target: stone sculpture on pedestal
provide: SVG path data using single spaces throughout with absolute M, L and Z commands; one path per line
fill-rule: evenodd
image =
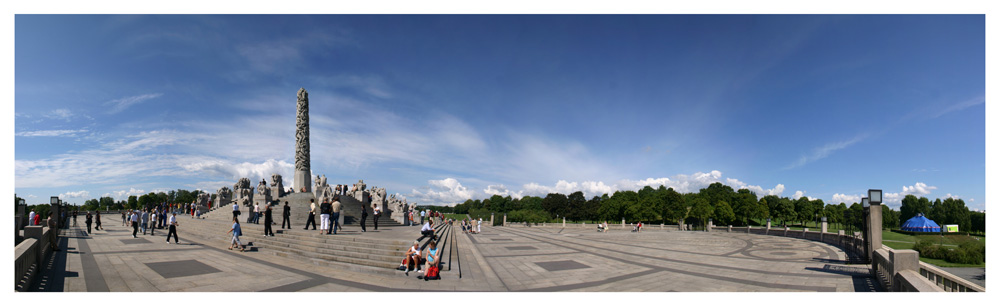
M 214 203 L 214 207 L 220 207 L 229 205 L 232 200 L 233 192 L 228 187 L 224 186 L 217 191 L 216 195 L 216 199 Z
M 285 196 L 286 192 L 283 185 L 283 180 L 281 174 L 272 174 L 272 181 L 270 184 L 271 194 L 274 199 L 280 198 Z
M 234 198 L 238 203 L 242 205 L 251 206 L 253 202 L 253 190 L 250 184 L 250 180 L 246 177 L 239 179 L 233 187 L 234 193 Z

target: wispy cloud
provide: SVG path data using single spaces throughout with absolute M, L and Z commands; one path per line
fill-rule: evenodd
M 783 168 L 783 170 L 788 170 L 800 167 L 812 162 L 825 158 L 837 151 L 851 146 L 867 138 L 868 134 L 861 134 L 849 140 L 830 143 L 814 149 L 811 154 L 801 156 L 797 161 Z
M 104 104 L 110 106 L 109 113 L 113 114 L 121 112 L 132 106 L 143 102 L 148 100 L 157 98 L 163 95 L 162 93 L 152 93 L 141 95 L 126 97 L 110 101 Z
M 958 111 L 974 106 L 985 103 L 985 96 L 980 96 L 968 100 L 953 104 L 935 113 L 932 113 L 930 117 L 933 118 L 937 118 L 952 112 Z
M 74 136 L 78 133 L 83 133 L 88 131 L 84 129 L 79 130 L 50 130 L 28 131 L 15 133 L 15 136 L 28 137 L 47 137 L 70 136 Z

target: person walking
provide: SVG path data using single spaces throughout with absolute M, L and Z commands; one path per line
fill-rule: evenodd
M 316 230 L 315 213 L 316 215 L 316 204 L 314 203 L 314 199 L 310 199 L 310 209 L 308 213 L 307 223 L 306 224 L 304 230 L 307 230 L 310 224 L 312 224 L 313 230 Z
M 51 247 L 53 251 L 61 251 L 58 247 L 58 226 L 56 216 L 54 212 L 50 212 L 49 217 L 46 221 L 47 225 L 49 228 L 49 235 L 48 239 Z
M 333 234 L 336 235 L 338 229 L 340 225 L 339 220 L 341 209 L 341 204 L 339 201 L 340 195 L 334 195 L 334 201 L 331 206 L 331 210 L 332 212 L 331 217 L 332 219 L 331 226 Z
M 259 224 L 259 219 L 261 215 L 261 212 L 259 207 L 259 203 L 255 203 L 254 206 L 254 208 L 253 223 L 258 224 Z
M 72 214 L 73 220 L 73 225 L 76 226 L 77 224 L 77 222 L 78 210 L 74 210 Z
M 137 211 L 132 211 L 129 222 L 130 222 L 130 224 L 133 228 L 133 238 L 137 238 L 137 234 L 139 229 L 139 216 Z
M 158 217 L 156 216 L 160 213 L 154 208 L 152 212 L 149 217 L 150 217 L 149 222 L 148 229 L 149 227 L 150 236 L 155 236 L 155 234 L 154 234 L 158 221 Z
M 332 205 L 325 200 L 320 206 L 320 232 L 327 231 L 329 234 L 330 221 L 330 217 Z
M 274 236 L 272 228 L 273 221 L 272 214 L 272 205 L 266 204 L 265 208 L 264 217 L 265 227 L 264 232 L 264 236 Z
M 362 211 L 360 224 L 362 229 L 362 232 L 366 232 L 366 225 L 365 223 L 368 216 L 367 210 L 365 206 L 363 204 L 361 207 Z
M 91 226 L 93 221 L 93 217 L 89 211 L 88 211 L 85 217 L 85 221 L 87 229 L 87 233 L 90 234 L 91 234 Z
M 128 224 L 128 220 L 127 220 L 131 210 L 126 210 L 126 211 L 121 213 L 122 221 L 122 226 L 127 226 Z
M 147 230 L 147 226 L 149 222 L 149 218 L 150 214 L 148 210 L 149 209 L 143 209 L 140 218 L 140 227 L 143 235 L 146 235 Z
M 373 216 L 374 230 L 378 231 L 378 221 L 381 214 L 381 210 L 378 204 L 374 204 L 373 207 Z
M 95 229 L 98 230 L 103 230 L 100 211 L 96 211 L 95 222 Z
M 285 229 L 286 223 L 288 229 L 291 229 L 290 214 L 290 207 L 288 201 L 285 201 L 283 208 L 282 217 L 283 215 L 282 227 L 280 228 Z
M 239 207 L 237 201 L 233 201 L 232 209 L 233 217 L 235 218 L 239 216 L 240 212 Z
M 176 227 L 178 224 L 176 220 L 176 212 L 173 212 L 169 218 L 167 222 L 169 227 L 168 231 L 168 235 L 166 240 L 169 245 L 169 240 L 171 236 L 173 236 L 175 240 L 175 244 L 179 243 L 179 239 L 177 235 Z
M 239 247 L 241 252 L 245 252 L 245 248 L 240 241 L 238 237 L 242 235 L 241 227 L 238 221 L 238 217 L 234 215 L 233 220 L 233 224 L 229 232 L 233 233 L 232 239 L 232 243 L 229 248 L 230 251 L 235 247 Z

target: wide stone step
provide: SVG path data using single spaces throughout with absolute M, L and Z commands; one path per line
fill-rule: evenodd
M 294 250 L 301 251 L 303 254 L 307 253 L 312 254 L 334 256 L 329 258 L 351 258 L 389 262 L 402 259 L 402 255 L 395 256 L 376 254 L 361 253 L 318 247 L 313 247 L 301 245 L 278 242 L 271 240 L 260 240 L 255 243 L 256 246 L 264 248 L 281 248 L 287 251 Z
M 300 259 L 319 264 L 325 262 L 334 262 L 380 268 L 392 270 L 399 266 L 402 257 L 396 258 L 381 258 L 375 259 L 364 257 L 351 257 L 315 251 L 271 245 L 262 242 L 263 252 L 271 252 L 279 256 L 291 257 L 290 255 L 295 255 Z
M 318 231 L 313 231 L 293 230 L 291 231 L 276 231 L 276 233 L 286 236 L 293 237 L 316 238 L 331 242 L 338 241 L 343 241 L 374 244 L 390 246 L 398 246 L 409 247 L 412 242 L 387 239 L 383 239 L 364 237 L 357 237 L 360 235 L 323 235 L 318 233 Z
M 276 236 L 274 237 L 261 237 L 260 241 L 273 244 L 295 248 L 302 247 L 316 248 L 343 251 L 351 253 L 360 253 L 391 256 L 403 256 L 405 253 L 405 248 L 387 247 L 378 245 L 364 246 L 358 246 L 302 240 Z

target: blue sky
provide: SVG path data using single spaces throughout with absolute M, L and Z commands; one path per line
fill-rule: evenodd
M 588 196 L 661 184 L 692 193 L 715 181 L 765 194 L 812 197 L 835 203 L 856 201 L 869 188 L 882 188 L 893 208 L 906 193 L 932 198 L 961 197 L 971 208 L 985 210 L 985 19 L 983 15 L 644 15 L 635 16 L 517 15 L 385 16 L 281 15 L 19 15 L 15 17 L 14 192 L 32 202 L 45 202 L 53 194 L 75 203 L 106 195 L 122 199 L 129 195 L 182 188 L 214 191 L 245 176 L 255 181 L 279 172 L 290 187 L 294 162 L 295 91 L 304 86 L 311 96 L 312 173 L 326 175 L 331 183 L 354 183 L 359 179 L 422 204 L 450 204 L 497 194 L 519 196 L 583 190 Z

